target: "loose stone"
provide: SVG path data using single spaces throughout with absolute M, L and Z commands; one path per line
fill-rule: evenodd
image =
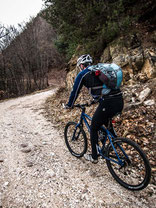
M 31 148 L 27 147 L 29 148 L 25 148 L 21 150 L 23 153 L 27 153 L 31 152 Z

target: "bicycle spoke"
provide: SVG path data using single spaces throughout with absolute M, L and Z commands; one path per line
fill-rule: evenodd
M 124 139 L 122 140 L 117 140 L 113 143 L 115 147 L 119 157 L 122 162 L 122 165 L 117 164 L 109 160 L 107 162 L 108 167 L 110 171 L 113 176 L 119 183 L 127 188 L 138 190 L 136 189 L 141 189 L 147 185 L 149 181 L 150 177 L 150 168 L 149 163 L 146 157 L 142 151 L 135 143 L 130 141 L 131 140 Z M 116 162 L 118 160 L 116 155 L 114 151 L 113 152 L 112 147 L 109 147 L 108 152 L 108 158 L 115 158 Z
M 77 124 L 73 122 L 70 122 L 66 125 L 65 130 L 65 141 L 68 148 L 71 153 L 72 154 L 77 157 L 82 157 L 85 153 L 87 149 L 87 141 L 86 136 L 84 130 L 80 127 L 76 127 Z

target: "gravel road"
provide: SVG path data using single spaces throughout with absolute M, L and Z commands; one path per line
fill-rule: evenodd
M 47 97 L 52 95 L 55 91 L 55 89 L 50 90 L 26 96 L 8 100 L 0 103 L 0 188 L 0 208 L 65 208 L 92 208 L 111 207 L 109 208 L 128 207 L 134 208 L 154 207 L 154 205 L 150 198 L 147 199 L 147 191 L 150 192 L 153 188 L 151 184 L 147 189 L 140 192 L 134 192 L 128 191 L 116 183 L 108 171 L 104 159 L 97 164 L 93 164 L 81 159 L 74 158 L 68 151 L 64 143 L 63 134 L 57 130 L 53 124 L 45 118 L 43 114 L 44 110 L 43 106 Z

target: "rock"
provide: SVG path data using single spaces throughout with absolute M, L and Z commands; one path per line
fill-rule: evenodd
M 125 130 L 123 134 L 123 137 L 125 137 L 129 134 L 128 130 Z
M 5 187 L 9 185 L 9 182 L 7 180 L 4 184 L 4 188 Z
M 50 156 L 54 157 L 52 156 L 56 155 L 52 152 L 50 154 Z
M 154 78 L 156 73 L 156 68 L 152 66 L 149 59 L 146 59 L 142 69 L 142 72 L 145 73 L 148 78 Z
M 144 101 L 144 104 L 148 106 L 154 105 L 155 103 L 156 102 L 152 99 L 150 100 Z
M 100 59 L 100 62 L 110 62 L 111 58 L 109 46 L 108 48 L 107 46 L 103 53 Z
M 147 78 L 152 78 L 156 77 L 156 49 L 152 47 L 151 46 L 147 48 L 142 45 L 138 35 L 128 35 L 126 39 L 121 37 L 115 40 L 108 45 L 104 50 L 102 56 L 101 54 L 100 62 L 113 62 L 119 65 L 123 68 L 124 76 L 123 75 L 124 79 L 123 82 L 127 81 L 137 75 L 140 81 L 144 81 L 143 82 L 147 80 Z
M 24 148 L 21 150 L 23 153 L 27 153 L 31 152 L 31 148 L 27 147 L 28 148 Z
M 73 86 L 74 82 L 74 81 L 76 77 L 79 72 L 79 70 L 75 65 L 75 70 L 70 71 L 67 75 L 66 79 L 67 89 L 71 90 Z
M 139 47 L 135 49 L 130 51 L 130 58 L 129 63 L 132 67 L 134 69 L 134 73 L 136 71 L 140 71 L 144 63 L 144 60 L 143 51 L 142 47 Z
M 55 172 L 53 170 L 49 170 L 45 173 L 49 176 L 47 177 L 52 177 L 56 176 Z
M 147 138 L 143 137 L 142 139 L 145 144 L 149 144 L 149 140 Z
M 28 144 L 23 144 L 25 143 L 21 144 L 21 147 L 24 148 L 28 146 Z
M 137 80 L 142 82 L 146 82 L 148 79 L 147 75 L 143 72 L 139 73 L 136 75 L 136 78 Z
M 4 162 L 4 159 L 0 159 L 0 162 Z
M 140 101 L 141 102 L 142 102 L 148 97 L 151 92 L 151 89 L 147 87 L 147 88 L 144 89 L 140 94 L 138 98 Z
M 33 162 L 27 162 L 26 166 L 27 164 L 27 167 L 32 167 L 33 166 Z
M 43 145 L 47 145 L 48 143 L 45 141 L 42 142 Z
M 113 58 L 113 62 L 116 63 L 116 64 L 121 66 L 122 67 L 126 65 L 127 65 L 127 64 L 129 61 L 129 56 L 125 54 L 117 54 L 119 55 Z

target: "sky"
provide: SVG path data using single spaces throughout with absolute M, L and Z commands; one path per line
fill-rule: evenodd
M 43 1 L 41 0 L 0 0 L 0 24 L 4 25 L 5 26 L 9 26 L 11 25 L 17 27 L 18 23 L 27 22 L 29 21 L 30 17 L 32 17 L 36 16 L 39 11 L 43 8 Z

